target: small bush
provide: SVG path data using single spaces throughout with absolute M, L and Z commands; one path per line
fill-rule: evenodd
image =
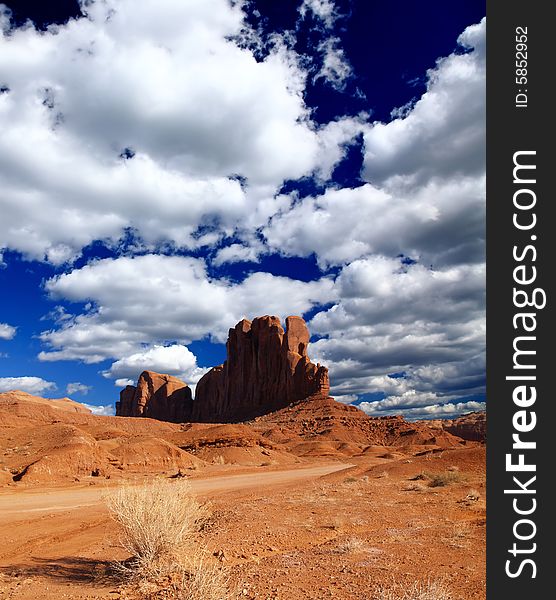
M 131 555 L 128 560 L 117 565 L 118 569 L 131 578 L 138 575 L 147 576 L 167 570 L 168 565 L 173 563 L 198 531 L 208 516 L 208 508 L 198 502 L 191 493 L 189 482 L 182 480 L 172 482 L 158 481 L 138 486 L 123 486 L 107 498 L 107 504 L 113 518 L 123 528 L 119 544 Z
M 460 473 L 456 471 L 445 471 L 447 472 L 432 474 L 427 474 L 430 480 L 428 485 L 431 487 L 443 487 L 453 483 L 457 483 L 463 481 L 464 477 Z

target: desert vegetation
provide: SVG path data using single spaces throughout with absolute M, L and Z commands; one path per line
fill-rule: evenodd
M 227 576 L 222 565 L 217 565 L 204 546 L 200 534 L 210 514 L 210 508 L 196 499 L 187 481 L 154 481 L 136 486 L 126 485 L 107 496 L 106 501 L 112 517 L 120 527 L 119 545 L 130 555 L 126 560 L 114 563 L 114 569 L 121 577 L 124 584 L 129 584 L 140 598 L 151 599 L 166 597 L 181 600 L 227 600 L 232 597 L 229 590 Z
M 431 580 L 425 581 L 417 581 L 410 583 L 406 583 L 394 582 L 390 584 L 379 586 L 377 589 L 373 600 L 452 600 L 453 597 L 445 583 L 441 581 Z

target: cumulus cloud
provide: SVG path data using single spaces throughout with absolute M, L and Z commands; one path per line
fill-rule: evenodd
M 321 334 L 322 338 L 310 345 L 311 356 L 330 367 L 333 394 L 348 395 L 380 392 L 387 395 L 387 401 L 392 398 L 423 398 L 443 401 L 484 391 L 485 360 L 484 355 L 484 265 L 462 265 L 436 270 L 414 263 L 406 264 L 401 260 L 375 256 L 355 261 L 343 269 L 335 284 L 340 300 L 327 310 L 317 313 L 310 323 L 312 332 Z
M 175 376 L 190 384 L 195 384 L 209 369 L 198 367 L 196 357 L 187 347 L 178 344 L 168 346 L 155 345 L 145 350 L 120 359 L 114 362 L 108 370 L 103 373 L 106 377 L 116 379 L 116 384 L 125 386 L 130 381 L 136 381 L 142 371 L 149 370 Z
M 0 38 L 0 69 L 7 92 L 0 95 L 0 193 L 4 208 L 0 233 L 5 246 L 22 252 L 28 257 L 60 264 L 73 260 L 94 239 L 118 240 L 124 228 L 133 228 L 148 245 L 168 241 L 190 249 L 204 244 L 197 229 L 211 223 L 223 236 L 248 219 L 266 219 L 259 209 L 262 188 L 266 191 L 267 205 L 283 180 L 298 178 L 318 170 L 322 144 L 316 126 L 311 122 L 302 95 L 306 75 L 293 51 L 277 40 L 264 60 L 256 60 L 252 52 L 233 41 L 246 26 L 241 4 L 220 0 L 145 0 L 139 3 L 128 0 L 95 0 L 81 4 L 86 16 L 39 33 L 32 26 L 12 30 Z M 2 12 L 3 28 L 7 27 L 8 12 Z M 247 186 L 242 187 L 236 175 L 240 174 Z
M 302 314 L 314 306 L 330 302 L 335 296 L 333 281 L 327 278 L 312 282 L 305 282 L 260 272 L 251 274 L 241 283 L 209 279 L 204 260 L 187 257 L 153 255 L 146 255 L 133 258 L 104 259 L 53 278 L 46 283 L 46 289 L 52 298 L 76 302 L 91 302 L 88 310 L 63 322 L 56 328 L 42 333 L 40 339 L 52 349 L 39 355 L 40 360 L 78 359 L 92 364 L 107 358 L 124 358 L 140 352 L 143 344 L 167 345 L 173 342 L 183 345 L 210 335 L 216 341 L 225 341 L 229 327 L 244 317 L 272 314 L 282 317 L 292 314 Z M 115 375 L 121 377 L 131 374 L 118 371 Z M 175 350 L 183 359 L 184 353 L 176 346 Z
M 357 188 L 329 189 L 321 196 L 304 198 L 301 202 L 292 201 L 291 209 L 274 216 L 263 232 L 270 247 L 289 256 L 309 256 L 315 251 L 322 267 L 343 264 L 373 254 L 395 255 L 402 254 L 436 265 L 451 263 L 480 262 L 484 261 L 484 203 L 485 175 L 478 177 L 455 178 L 449 181 L 432 181 L 422 187 L 397 193 L 368 184 Z
M 365 154 L 364 171 L 366 179 L 374 183 L 401 183 L 414 185 L 430 178 L 439 178 L 483 173 L 485 168 L 485 77 L 486 59 L 485 46 L 486 18 L 480 24 L 469 26 L 458 39 L 458 43 L 470 52 L 462 54 L 453 54 L 438 61 L 436 67 L 428 72 L 428 84 L 426 92 L 405 115 L 388 123 L 374 123 L 365 134 Z
M 381 402 L 363 402 L 359 404 L 359 408 L 371 416 L 389 416 L 403 413 L 405 417 L 410 420 L 445 418 L 456 418 L 466 413 L 485 410 L 486 406 L 486 402 L 472 401 L 468 401 L 448 403 L 437 403 L 429 404 L 435 400 L 434 396 L 429 396 L 422 406 L 408 406 L 402 405 L 393 408 L 388 404 L 383 406 Z
M 14 338 L 17 332 L 17 328 L 8 324 L 4 323 L 0 323 L 0 339 L 5 340 L 10 340 Z
M 72 383 L 68 383 L 66 387 L 66 393 L 70 396 L 74 394 L 80 394 L 84 395 L 88 394 L 92 387 L 86 385 L 79 382 L 74 382 Z
M 227 263 L 246 262 L 259 262 L 259 254 L 263 249 L 252 245 L 248 246 L 236 243 L 225 247 L 218 251 L 213 261 L 212 261 L 215 266 L 220 266 Z
M 484 49 L 485 21 L 466 29 L 459 39 L 460 44 L 471 51 L 465 54 L 454 54 L 438 61 L 436 68 L 428 72 L 428 90 L 404 115 L 388 123 L 358 124 L 364 132 L 364 176 L 368 183 L 358 188 L 328 189 L 323 195 L 298 199 L 292 195 L 289 208 L 274 215 L 263 231 L 270 248 L 288 255 L 308 256 L 315 252 L 322 267 L 341 264 L 373 254 L 396 255 L 401 253 L 434 265 L 484 261 L 485 185 L 485 54 Z M 358 123 L 352 123 L 350 133 L 356 136 Z
M 39 394 L 56 389 L 56 385 L 52 382 L 47 381 L 41 378 L 32 376 L 25 376 L 21 377 L 0 377 L 0 393 L 3 392 L 18 390 L 33 394 Z
M 108 416 L 115 416 L 115 404 L 105 405 L 94 405 L 83 403 L 79 403 L 88 409 L 95 415 Z

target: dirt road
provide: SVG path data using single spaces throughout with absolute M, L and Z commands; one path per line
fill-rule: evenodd
M 35 490 L 9 491 L 0 495 L 0 524 L 23 518 L 29 518 L 31 513 L 37 513 L 63 511 L 93 506 L 101 502 L 103 497 L 113 486 L 93 486 L 84 488 L 39 491 Z M 217 493 L 254 487 L 269 487 L 318 477 L 349 468 L 351 465 L 334 463 L 326 465 L 320 465 L 307 468 L 220 476 L 215 476 L 204 479 L 194 479 L 190 481 L 193 492 L 204 496 Z

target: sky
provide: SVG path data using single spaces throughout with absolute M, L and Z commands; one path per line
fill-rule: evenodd
M 374 416 L 404 414 L 408 419 L 452 417 L 485 407 L 485 3 L 476 1 L 273 0 L 97 0 L 37 2 L 13 0 L 0 5 L 0 390 L 19 389 L 48 398 L 68 396 L 102 414 L 112 414 L 119 390 L 148 368 L 180 377 L 193 387 L 209 368 L 224 361 L 227 330 L 243 317 L 303 315 L 312 334 L 309 357 L 329 367 L 333 396 Z

